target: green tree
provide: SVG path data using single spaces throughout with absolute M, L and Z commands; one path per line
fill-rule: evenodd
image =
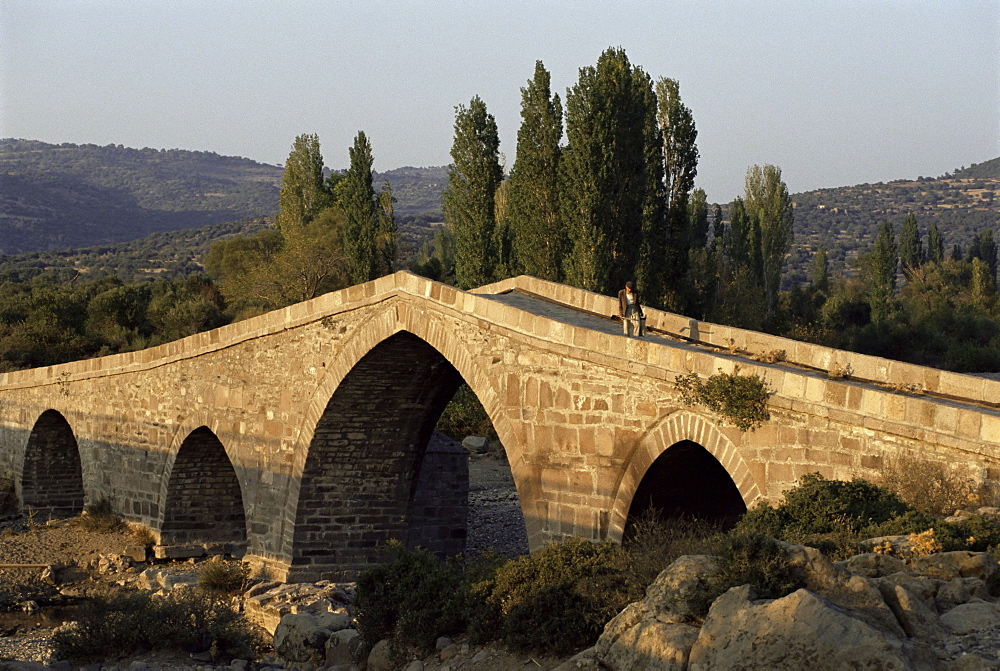
M 689 227 L 687 207 L 697 170 L 699 152 L 696 143 L 697 131 L 691 110 L 682 103 L 679 92 L 679 81 L 662 77 L 656 83 L 657 117 L 663 140 L 663 159 L 665 184 L 667 240 L 663 265 L 666 275 L 665 280 L 668 286 L 674 285 L 686 272 L 688 249 L 699 244 Z
M 704 190 L 699 188 L 693 191 L 688 205 L 688 225 L 690 245 L 692 249 L 704 248 L 707 244 L 709 226 L 707 196 Z
M 321 154 L 318 136 L 314 134 L 304 134 L 297 137 L 285 165 L 279 199 L 279 212 L 276 218 L 276 226 L 279 231 L 284 232 L 308 223 L 331 202 L 331 196 L 324 183 L 323 172 L 324 161 Z
M 386 178 L 383 188 L 377 197 L 378 205 L 377 217 L 378 225 L 376 244 L 378 267 L 378 276 L 394 273 L 398 266 L 398 230 L 395 215 L 395 204 L 397 200 L 394 196 L 390 182 Z
M 522 89 L 521 124 L 518 133 L 517 152 L 514 166 L 509 179 L 507 198 L 513 245 L 513 273 L 524 273 L 552 281 L 560 281 L 562 260 L 566 247 L 566 233 L 560 223 L 558 202 L 560 143 L 562 132 L 562 107 L 559 96 L 550 93 L 550 73 L 536 60 L 534 78 Z
M 891 311 L 891 304 L 895 294 L 895 285 L 898 262 L 898 256 L 894 230 L 891 222 L 885 221 L 880 230 L 872 250 L 867 259 L 867 267 L 869 284 L 868 299 L 871 311 L 871 322 L 877 324 L 883 322 L 887 319 Z
M 935 221 L 932 220 L 929 226 L 927 242 L 927 260 L 936 263 L 940 263 L 945 260 L 944 245 L 941 234 Z
M 967 260 L 980 259 L 985 263 L 987 274 L 995 280 L 997 272 L 997 265 L 998 259 L 997 246 L 994 240 L 992 229 L 983 229 L 978 232 L 967 251 Z
M 899 247 L 899 255 L 902 268 L 907 277 L 911 276 L 914 270 L 922 265 L 925 260 L 916 217 L 911 212 L 904 220 L 900 234 Z
M 376 242 L 379 225 L 378 206 L 374 189 L 372 171 L 373 160 L 371 146 L 363 131 L 359 131 L 349 152 L 351 165 L 344 178 L 338 185 L 338 200 L 344 214 L 343 245 L 349 263 L 349 277 L 352 284 L 359 284 L 376 278 L 378 265 Z
M 647 239 L 642 252 L 647 261 L 639 269 L 640 251 L 644 230 L 663 229 L 655 220 L 657 208 L 653 191 L 656 180 L 651 178 L 650 154 L 659 150 L 660 137 L 649 137 L 655 128 L 655 109 L 650 78 L 640 69 L 631 65 L 622 49 L 608 49 L 601 55 L 596 66 L 581 68 L 578 81 L 566 94 L 566 130 L 568 142 L 560 161 L 560 191 L 561 215 L 569 236 L 569 250 L 564 263 L 565 281 L 574 286 L 603 293 L 615 293 L 629 278 L 636 277 L 647 296 L 655 299 L 656 292 L 643 285 L 652 283 L 649 267 L 657 255 L 658 244 Z
M 495 120 L 480 97 L 475 95 L 468 107 L 460 104 L 456 109 L 455 132 L 451 155 L 453 162 L 449 170 L 449 178 L 443 199 L 445 221 L 452 231 L 456 245 L 455 266 L 456 284 L 465 290 L 495 281 L 496 251 L 496 229 L 495 196 L 503 177 L 499 156 L 499 138 Z
M 763 288 L 767 315 L 771 317 L 776 309 L 783 264 L 791 248 L 793 237 L 793 211 L 787 187 L 781 178 L 781 168 L 771 165 L 755 166 L 748 170 L 745 187 L 745 205 L 754 227 L 759 233 L 760 265 L 760 277 Z
M 812 285 L 817 291 L 826 292 L 829 288 L 829 270 L 828 257 L 825 247 L 820 247 L 814 255 L 811 276 Z

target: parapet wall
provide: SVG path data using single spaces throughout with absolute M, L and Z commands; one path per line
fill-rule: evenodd
M 833 372 L 833 378 L 849 370 L 849 378 L 861 381 L 872 381 L 921 393 L 935 394 L 1000 409 L 1000 381 L 973 375 L 963 374 L 812 344 L 763 333 L 696 320 L 678 314 L 646 308 L 647 326 L 690 341 L 719 349 L 743 353 L 753 356 L 784 350 L 784 362 L 821 371 Z M 603 315 L 616 315 L 618 311 L 617 297 L 611 297 L 528 276 L 520 276 L 472 290 L 474 294 L 494 294 L 512 290 L 519 290 L 581 309 Z

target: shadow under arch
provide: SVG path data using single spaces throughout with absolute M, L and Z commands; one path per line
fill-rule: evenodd
M 245 508 L 241 484 L 226 450 L 214 431 L 203 425 L 187 433 L 176 453 L 172 463 L 167 465 L 170 477 L 164 478 L 166 491 L 162 497 L 163 512 L 160 527 L 160 545 L 196 542 L 245 544 L 247 537 Z
M 379 342 L 355 363 L 334 390 L 316 424 L 301 475 L 296 508 L 290 570 L 295 579 L 334 578 L 354 573 L 377 561 L 377 550 L 391 538 L 404 539 L 408 536 L 407 522 L 416 485 L 416 478 L 432 432 L 444 408 L 464 380 L 455 367 L 434 347 L 411 333 L 402 330 Z
M 43 516 L 54 517 L 66 517 L 79 514 L 83 508 L 85 496 L 80 453 L 76 438 L 68 422 L 62 414 L 55 410 L 50 409 L 43 412 L 35 422 L 26 445 L 19 483 L 19 500 L 22 508 Z
M 735 445 L 718 427 L 698 414 L 682 410 L 666 416 L 645 435 L 629 459 L 614 495 L 608 536 L 610 540 L 621 541 L 632 516 L 651 505 L 663 509 L 666 514 L 699 514 L 718 519 L 741 513 L 762 498 L 761 491 Z

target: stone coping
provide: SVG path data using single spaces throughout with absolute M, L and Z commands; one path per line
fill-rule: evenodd
M 1000 380 L 949 371 L 841 350 L 764 333 L 701 321 L 673 313 L 646 308 L 647 326 L 690 341 L 723 350 L 754 356 L 779 351 L 785 351 L 784 362 L 820 371 L 849 371 L 849 379 L 867 382 L 874 382 L 905 391 L 924 392 L 1000 408 Z M 494 294 L 514 290 L 529 292 L 560 303 L 603 315 L 618 314 L 618 297 L 611 297 L 528 276 L 520 276 L 472 290 L 473 293 Z
M 59 384 L 82 378 L 130 373 L 159 367 L 184 359 L 233 346 L 247 340 L 267 336 L 364 307 L 404 294 L 425 299 L 470 319 L 478 319 L 552 342 L 555 349 L 587 349 L 595 358 L 626 359 L 637 373 L 663 377 L 663 368 L 678 370 L 694 369 L 705 375 L 713 373 L 716 367 L 732 368 L 732 361 L 710 355 L 697 365 L 686 353 L 670 348 L 650 346 L 654 343 L 625 338 L 549 319 L 484 297 L 518 289 L 559 303 L 602 315 L 617 315 L 617 298 L 527 276 L 511 278 L 467 292 L 403 271 L 225 326 L 148 349 L 0 374 L 0 388 Z M 821 346 L 762 333 L 705 322 L 651 308 L 647 310 L 647 326 L 719 350 L 755 354 L 784 350 L 785 362 L 820 371 L 849 368 L 851 380 L 866 381 L 997 407 L 1000 400 L 1000 380 L 955 373 Z M 747 361 L 746 368 L 757 368 L 755 362 Z

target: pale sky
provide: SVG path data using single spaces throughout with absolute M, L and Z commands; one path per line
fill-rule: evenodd
M 342 2 L 331 0 L 0 0 L 0 136 L 46 141 L 211 151 L 282 164 L 297 134 L 318 133 L 327 166 L 343 169 L 356 131 L 364 130 L 372 143 L 376 170 L 449 164 L 455 108 L 478 94 L 496 118 L 509 170 L 515 159 L 521 88 L 533 74 L 535 60 L 543 61 L 561 98 L 577 80 L 579 68 L 595 64 L 604 48 L 620 47 L 653 78 L 679 79 L 681 96 L 695 116 L 701 157 L 696 185 L 706 190 L 710 202 L 727 202 L 740 193 L 748 166 L 769 163 L 780 166 L 790 192 L 933 175 L 1000 156 L 1000 0 L 854 1 L 642 1 Z

